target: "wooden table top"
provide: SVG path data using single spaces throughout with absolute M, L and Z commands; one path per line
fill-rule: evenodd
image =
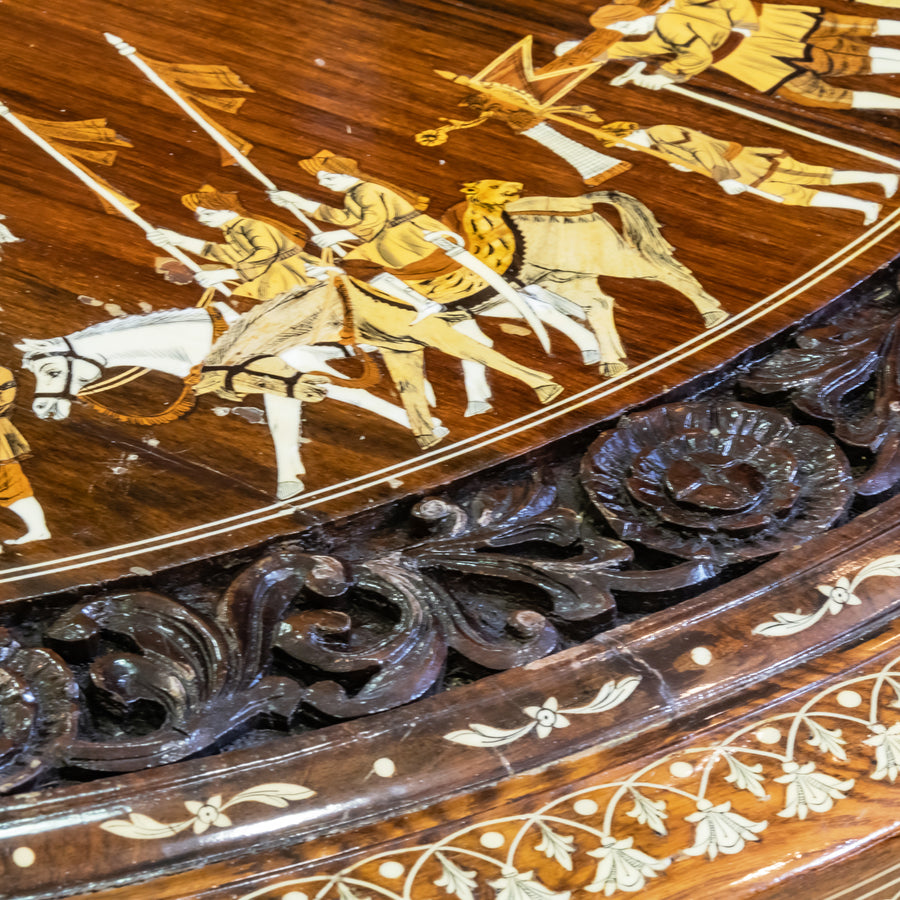
M 898 248 L 900 244 L 900 2 L 828 0 L 827 8 L 745 0 L 493 3 L 488 0 L 319 0 L 240 7 L 207 0 L 0 2 L 0 796 L 0 897 L 204 900 L 576 900 L 596 896 L 895 899 L 898 649 L 900 426 Z
M 207 184 L 236 194 L 250 215 L 280 219 L 303 229 L 289 211 L 270 204 L 263 183 L 239 165 L 221 166 L 219 146 L 177 104 L 103 38 L 106 31 L 133 45 L 151 63 L 225 67 L 239 79 L 205 82 L 156 66 L 224 134 L 249 142 L 248 159 L 278 187 L 339 208 L 343 200 L 296 164 L 323 149 L 356 160 L 364 174 L 430 198 L 427 213 L 437 219 L 461 201 L 460 185 L 489 179 L 522 183 L 522 197 L 574 198 L 597 190 L 627 193 L 652 212 L 679 262 L 730 316 L 707 329 L 696 305 L 672 287 L 617 271 L 615 263 L 591 263 L 610 298 L 629 369 L 607 377 L 583 362 L 573 342 L 551 326 L 549 355 L 523 320 L 478 318 L 500 354 L 548 374 L 564 391 L 545 405 L 523 381 L 494 372 L 492 409 L 468 417 L 459 361 L 435 348 L 426 350 L 426 371 L 436 394 L 433 412 L 450 432 L 434 447 L 421 449 L 408 429 L 358 406 L 331 399 L 305 407 L 303 429 L 304 490 L 286 501 L 277 500 L 274 452 L 258 393 L 237 402 L 206 394 L 182 420 L 149 426 L 117 422 L 76 401 L 67 420 L 37 419 L 29 409 L 36 384 L 15 343 L 76 333 L 99 323 L 198 304 L 201 286 L 169 282 L 154 267 L 166 252 L 148 242 L 139 225 L 104 210 L 95 192 L 8 121 L 1 123 L 0 214 L 17 243 L 4 244 L 0 273 L 4 323 L 0 361 L 16 373 L 19 397 L 12 421 L 33 448 L 24 470 L 45 512 L 51 539 L 7 547 L 0 563 L 0 596 L 15 599 L 157 570 L 301 530 L 313 522 L 366 509 L 431 488 L 552 441 L 697 378 L 811 313 L 895 255 L 897 208 L 879 183 L 840 184 L 827 193 L 881 207 L 867 225 L 864 209 L 823 207 L 785 202 L 760 187 L 766 166 L 731 195 L 701 171 L 677 171 L 669 158 L 598 140 L 596 119 L 692 129 L 733 147 L 765 148 L 770 166 L 780 150 L 803 164 L 886 176 L 897 171 L 896 113 L 800 106 L 756 91 L 715 67 L 661 92 L 610 83 L 631 64 L 615 60 L 559 79 L 549 94 L 540 67 L 554 66 L 554 44 L 589 34 L 590 4 L 517 4 L 515 11 L 481 3 L 305 3 L 300 9 L 262 2 L 252 13 L 214 3 L 158 3 L 146 11 L 88 0 L 52 10 L 13 0 L 3 4 L 0 97 L 15 116 L 57 123 L 103 118 L 121 139 L 93 143 L 82 133 L 56 131 L 55 148 L 135 202 L 146 223 L 214 243 L 222 232 L 197 222 L 179 199 Z M 530 87 L 545 124 L 596 153 L 631 164 L 590 187 L 571 164 L 495 115 L 476 127 L 451 131 L 438 147 L 416 143 L 415 135 L 476 114 L 460 105 L 474 90 L 437 75 L 436 70 L 474 77 L 517 44 L 513 57 L 540 73 Z M 148 417 L 161 411 L 180 393 L 177 377 L 151 373 L 93 397 L 121 413 Z M 857 76 L 839 84 L 890 92 L 893 75 Z M 483 76 L 480 96 L 497 99 L 496 85 L 516 82 L 499 68 Z M 399 395 L 383 367 L 371 394 L 396 406 Z M 597 202 L 595 211 L 621 230 L 617 207 Z M 77 156 L 77 149 L 116 154 L 112 160 Z M 7 515 L 9 539 L 21 535 L 17 518 Z M 861 15 L 859 5 L 832 4 L 836 11 Z M 595 120 L 567 109 L 591 106 Z M 866 6 L 866 16 L 893 14 Z

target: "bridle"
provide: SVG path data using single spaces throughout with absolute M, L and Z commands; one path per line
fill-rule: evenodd
M 97 366 L 102 372 L 103 363 L 98 359 L 82 355 L 77 352 L 67 337 L 61 337 L 67 349 L 40 351 L 28 356 L 28 362 L 33 362 L 52 357 L 59 357 L 66 360 L 68 366 L 66 380 L 64 387 L 56 391 L 37 391 L 33 394 L 34 399 L 50 398 L 55 399 L 66 397 L 75 397 L 76 393 L 74 389 L 74 367 L 72 363 L 81 360 Z

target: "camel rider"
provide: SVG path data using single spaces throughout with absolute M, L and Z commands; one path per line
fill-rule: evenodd
M 900 21 L 834 14 L 818 7 L 735 0 L 670 0 L 653 13 L 628 0 L 603 5 L 590 18 L 593 28 L 617 31 L 625 36 L 645 36 L 642 41 L 620 40 L 606 51 L 610 59 L 661 59 L 659 68 L 654 74 L 637 74 L 631 79 L 639 86 L 654 90 L 685 81 L 711 67 L 758 90 L 804 106 L 843 109 L 900 110 L 900 97 L 869 91 L 852 90 L 830 84 L 827 78 L 871 74 L 889 75 L 900 72 L 900 49 L 869 45 L 864 39 L 900 35 Z M 563 44 L 556 51 L 568 49 L 569 44 Z
M 20 465 L 21 460 L 31 455 L 29 444 L 9 419 L 16 399 L 16 384 L 12 371 L 0 365 L 0 505 L 16 514 L 26 526 L 26 533 L 19 538 L 3 541 L 7 544 L 22 544 L 50 538 L 42 507 L 33 494 L 31 486 Z
M 429 198 L 412 194 L 386 182 L 363 174 L 355 160 L 337 156 L 325 150 L 299 162 L 300 167 L 316 177 L 321 186 L 345 195 L 341 209 L 312 201 L 288 191 L 271 192 L 270 197 L 275 204 L 289 208 L 295 207 L 323 222 L 339 226 L 338 230 L 313 235 L 312 240 L 323 249 L 345 242 L 356 243 L 344 258 L 369 261 L 382 267 L 390 274 L 402 280 L 423 280 L 445 274 L 459 268 L 459 264 L 448 257 L 424 237 L 427 232 L 447 232 L 445 225 L 424 213 Z M 419 310 L 418 320 L 442 308 L 440 304 L 409 292 L 402 296 Z
M 305 251 L 281 229 L 271 222 L 247 216 L 235 193 L 222 192 L 206 184 L 198 191 L 182 196 L 182 203 L 195 214 L 197 221 L 204 225 L 221 228 L 224 236 L 224 243 L 209 242 L 166 229 L 153 229 L 146 238 L 157 247 L 174 246 L 227 267 L 201 270 L 194 279 L 205 288 L 229 282 L 240 282 L 232 293 L 258 301 L 269 300 L 287 291 L 318 283 L 327 271 L 320 260 Z

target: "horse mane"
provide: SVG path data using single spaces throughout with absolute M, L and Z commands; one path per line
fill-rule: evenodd
M 67 337 L 80 336 L 87 337 L 129 330 L 146 325 L 164 325 L 183 318 L 188 309 L 172 309 L 112 318 L 106 321 L 91 325 L 79 331 L 72 333 Z

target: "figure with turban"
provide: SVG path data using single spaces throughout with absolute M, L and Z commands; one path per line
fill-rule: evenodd
M 654 90 L 686 81 L 710 68 L 729 76 L 757 90 L 810 108 L 900 110 L 900 98 L 883 93 L 853 90 L 830 83 L 832 77 L 900 73 L 900 49 L 872 45 L 865 39 L 900 36 L 900 22 L 866 17 L 838 15 L 818 7 L 735 0 L 669 0 L 654 11 L 630 2 L 614 2 L 599 8 L 589 19 L 593 28 L 616 31 L 626 37 L 605 50 L 610 59 L 664 59 L 655 73 L 632 76 L 637 85 Z M 563 53 L 578 44 L 567 42 L 556 49 Z M 640 35 L 643 40 L 627 40 Z
M 224 241 L 220 243 L 206 241 L 166 229 L 155 229 L 147 234 L 148 241 L 159 247 L 174 246 L 216 263 L 217 267 L 198 272 L 194 279 L 205 288 L 229 282 L 238 282 L 233 294 L 259 301 L 269 300 L 287 291 L 317 283 L 323 272 L 322 262 L 302 249 L 303 235 L 269 220 L 248 216 L 236 194 L 219 191 L 207 184 L 198 191 L 182 196 L 182 203 L 193 212 L 198 223 L 223 230 Z

